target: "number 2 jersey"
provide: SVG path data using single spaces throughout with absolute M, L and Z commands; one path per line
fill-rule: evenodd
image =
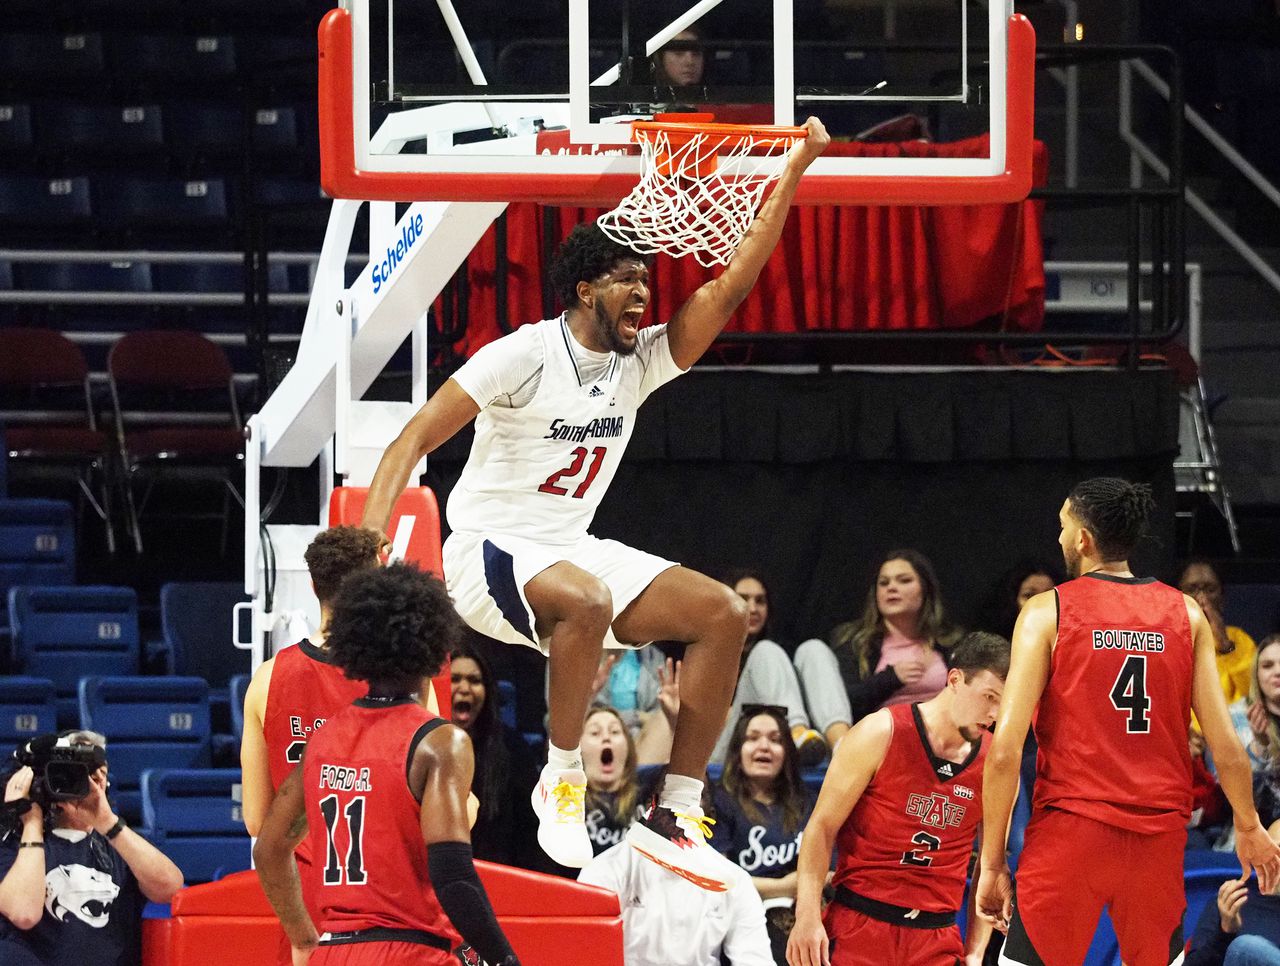
M 1035 808 L 1056 808 L 1131 831 L 1152 833 L 1185 828 L 1192 808 L 1192 778 L 1188 739 L 1193 668 L 1193 641 L 1183 593 L 1152 578 L 1129 578 L 1092 572 L 1057 587 L 1058 629 L 1047 682 L 1035 718 L 1035 734 L 1039 746 L 1034 801 Z
M 481 349 L 451 377 L 480 407 L 470 456 L 447 502 L 447 518 L 452 531 L 517 536 L 544 544 L 571 545 L 584 535 L 616 471 L 634 429 L 637 410 L 653 391 L 683 372 L 671 357 L 665 324 L 640 329 L 633 354 L 591 352 L 577 343 L 563 316 L 527 325 Z
M 452 948 L 461 942 L 435 896 L 428 871 L 427 852 L 420 825 L 421 805 L 409 788 L 408 773 L 414 751 L 428 733 L 445 722 L 407 697 L 391 702 L 364 697 L 334 715 L 309 742 L 303 765 L 303 786 L 308 827 L 307 841 L 313 856 L 311 870 L 317 929 L 323 934 L 380 929 L 418 930 L 448 939 Z M 446 952 L 434 958 L 424 946 L 423 962 L 452 962 Z
M 927 912 L 955 913 L 962 903 L 967 868 L 981 820 L 983 767 L 990 738 L 985 732 L 962 763 L 951 762 L 934 755 L 917 704 L 887 707 L 892 720 L 892 734 L 885 757 L 836 837 L 838 858 L 833 883 L 876 901 Z

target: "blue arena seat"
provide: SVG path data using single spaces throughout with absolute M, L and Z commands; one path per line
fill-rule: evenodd
M 241 107 L 226 102 L 176 101 L 167 104 L 165 109 L 167 146 L 176 154 L 184 157 L 205 156 L 238 156 L 244 147 L 244 116 Z
M 142 178 L 102 178 L 95 182 L 96 207 L 105 221 L 116 227 L 143 226 L 163 226 L 173 228 L 185 228 L 215 225 L 226 221 L 229 213 L 227 185 L 219 178 L 168 179 Z
M 32 112 L 29 104 L 21 103 L 0 104 L 0 153 L 29 152 L 34 145 L 34 135 L 32 123 Z
M 1257 642 L 1268 635 L 1280 631 L 1280 584 L 1233 584 L 1228 587 L 1224 609 L 1225 620 L 1230 625 L 1241 627 Z
M 225 874 L 250 868 L 251 841 L 244 827 L 239 801 L 240 769 L 175 769 L 149 768 L 141 776 L 142 810 L 145 836 L 178 865 L 188 884 L 210 881 Z
M 112 105 L 89 105 L 73 102 L 53 102 L 38 107 L 36 114 L 36 144 L 43 149 L 68 152 L 86 152 L 98 158 L 105 154 L 127 154 L 159 151 L 164 145 L 161 108 L 154 104 Z
M 148 292 L 153 290 L 151 264 L 144 262 L 119 261 L 106 263 L 51 262 L 47 263 L 33 262 L 20 264 L 18 278 L 21 289 L 31 291 L 81 291 Z
M 107 753 L 114 800 L 121 811 L 137 822 L 141 815 L 140 775 L 148 768 L 188 768 L 207 767 L 210 761 L 211 727 L 208 684 L 203 679 L 192 677 L 107 676 L 82 678 L 78 687 L 81 726 L 104 734 L 108 739 Z
M 63 34 L 52 33 L 25 34 L 0 34 L 0 76 L 5 77 L 10 84 L 17 79 L 35 89 L 43 89 L 50 83 L 81 87 L 85 81 L 105 76 L 105 61 L 102 35 L 95 33 Z
M 298 123 L 295 109 L 290 106 L 259 107 L 252 113 L 250 129 L 252 149 L 257 153 L 268 154 L 294 152 L 298 146 Z
M 92 213 L 90 185 L 87 177 L 49 178 L 34 176 L 16 176 L 12 177 L 0 177 L 0 223 L 51 228 L 65 227 L 87 222 Z
M 7 756 L 9 749 L 33 737 L 55 731 L 57 712 L 55 687 L 53 682 L 46 678 L 14 676 L 0 676 L 0 754 Z
M 7 603 L 10 589 L 19 585 L 55 586 L 73 584 L 75 580 L 75 545 L 74 516 L 72 506 L 65 501 L 29 499 L 0 499 L 0 627 L 8 628 L 10 611 Z
M 174 582 L 163 585 L 160 592 L 161 618 L 164 641 L 169 652 L 173 674 L 201 676 L 214 689 L 222 689 L 225 694 L 232 676 L 249 672 L 250 658 L 247 651 L 236 649 L 233 644 L 233 606 L 248 600 L 241 583 L 233 582 Z
M 110 586 L 52 587 L 18 586 L 8 591 L 14 666 L 20 673 L 49 678 L 54 682 L 58 694 L 59 724 L 72 727 L 76 720 L 78 687 L 83 676 L 137 674 L 140 650 L 136 593 L 131 588 Z
M 233 734 L 237 744 L 242 740 L 244 731 L 244 701 L 246 692 L 252 676 L 248 674 L 237 674 L 230 679 L 229 690 L 230 709 Z
M 131 33 L 113 36 L 109 47 L 113 73 L 119 77 L 145 81 L 162 80 L 201 87 L 209 82 L 234 78 L 237 72 L 235 41 L 231 36 L 209 35 L 196 37 L 190 36 L 148 35 Z
M 157 264 L 153 269 L 157 290 L 169 292 L 188 292 L 243 293 L 245 286 L 245 268 L 242 262 L 192 262 Z M 271 262 L 267 269 L 269 292 L 289 292 L 289 266 L 279 262 Z

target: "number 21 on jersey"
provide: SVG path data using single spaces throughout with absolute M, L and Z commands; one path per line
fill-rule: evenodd
M 571 498 L 582 499 L 600 471 L 604 459 L 607 454 L 607 447 L 598 446 L 589 451 L 585 447 L 579 446 L 572 451 L 570 463 L 547 478 L 538 488 L 539 492 L 560 496 L 570 495 L 567 485 L 581 474 L 589 455 L 591 461 L 582 480 L 573 490 Z M 566 485 L 561 485 L 562 478 Z

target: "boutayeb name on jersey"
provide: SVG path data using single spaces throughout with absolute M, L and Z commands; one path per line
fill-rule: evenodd
M 368 767 L 357 768 L 345 766 L 324 764 L 320 769 L 319 787 L 342 791 L 348 791 L 367 792 L 372 790 L 370 771 Z
M 1165 639 L 1163 634 L 1158 632 L 1120 629 L 1100 630 L 1095 629 L 1091 633 L 1093 650 L 1111 649 L 1146 652 L 1163 652 L 1165 648 Z
M 585 424 L 569 424 L 558 418 L 551 422 L 548 432 L 543 438 L 579 442 L 596 438 L 620 438 L 624 431 L 624 417 L 602 417 L 593 419 Z
M 960 826 L 966 811 L 966 806 L 957 804 L 951 801 L 948 796 L 938 793 L 928 795 L 912 794 L 908 797 L 906 813 L 919 818 L 922 825 L 940 829 L 950 827 Z

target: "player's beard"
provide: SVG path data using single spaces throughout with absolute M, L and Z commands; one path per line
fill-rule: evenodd
M 1072 548 L 1064 548 L 1063 553 L 1067 579 L 1075 579 L 1080 576 L 1081 560 L 1080 554 Z
M 968 742 L 972 743 L 981 741 L 982 736 L 985 730 L 978 725 L 962 727 L 958 729 L 962 737 Z
M 597 328 L 603 340 L 610 350 L 624 356 L 634 354 L 637 346 L 636 342 L 629 343 L 625 342 L 618 333 L 618 320 L 609 318 L 601 302 L 597 301 L 594 307 L 594 316 Z

